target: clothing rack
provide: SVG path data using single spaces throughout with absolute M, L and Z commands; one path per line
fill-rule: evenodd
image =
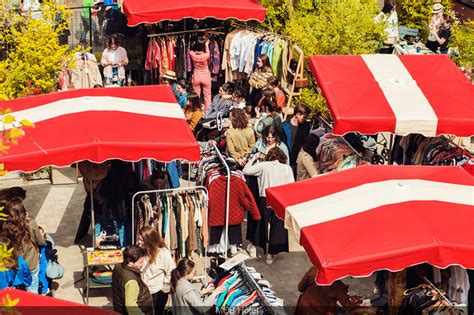
M 265 314 L 269 314 L 268 311 L 272 314 L 274 313 L 271 304 L 266 297 L 264 293 L 256 281 L 249 272 L 246 268 L 244 262 L 240 263 L 238 267 L 245 282 L 245 283 L 249 284 L 254 287 L 252 288 L 258 291 L 260 299 L 262 300 L 263 304 L 263 305 L 266 310 Z
M 135 244 L 135 233 L 134 229 L 135 223 L 135 198 L 139 195 L 151 193 L 170 193 L 191 192 L 195 192 L 199 190 L 203 190 L 207 197 L 208 193 L 208 192 L 206 188 L 202 186 L 194 186 L 192 187 L 183 187 L 171 189 L 153 190 L 139 191 L 135 193 L 132 197 L 132 244 Z M 207 218 L 207 214 L 206 213 L 206 219 L 209 219 Z M 207 212 L 208 212 L 208 208 L 206 207 L 207 208 Z
M 236 23 L 234 25 L 239 26 L 237 27 L 241 28 L 259 33 L 263 35 L 270 35 L 282 38 L 287 40 L 288 41 L 292 41 L 291 37 L 275 33 L 271 31 L 259 28 L 252 27 L 241 23 Z
M 215 143 L 213 143 L 213 146 L 219 158 L 223 164 L 226 169 L 227 175 L 226 195 L 225 224 L 225 251 L 224 255 L 227 260 L 227 255 L 229 244 L 228 236 L 229 218 L 229 212 L 230 190 L 230 186 L 231 172 L 229 167 L 222 155 L 217 147 Z
M 434 289 L 451 307 L 455 305 L 439 290 L 439 289 L 425 277 L 423 277 L 423 280 L 428 283 L 428 285 Z
M 445 140 L 455 147 L 462 151 L 465 154 L 469 157 L 471 158 L 473 157 L 472 153 L 465 149 L 461 147 L 445 136 L 443 135 L 440 136 L 440 138 Z
M 362 154 L 361 154 L 355 150 L 352 146 L 344 137 L 340 136 L 339 138 L 343 140 L 352 150 L 358 157 L 363 158 Z M 332 125 L 332 124 L 327 121 L 322 117 L 318 117 L 318 120 L 327 126 L 328 129 L 332 131 L 333 126 Z
M 156 37 L 168 36 L 185 34 L 187 33 L 208 32 L 218 33 L 225 34 L 221 32 L 215 32 L 218 30 L 224 29 L 223 25 L 220 27 L 204 28 L 200 29 L 190 30 L 177 31 L 161 33 L 147 35 L 147 37 L 151 38 L 152 39 Z M 154 71 L 152 67 L 151 72 L 151 82 L 153 85 L 154 81 Z M 153 55 L 153 48 L 151 51 L 151 59 L 153 60 L 154 56 Z
M 202 29 L 188 30 L 179 31 L 167 32 L 164 33 L 150 34 L 146 36 L 152 38 L 155 37 L 168 36 L 184 34 L 188 33 L 207 32 L 215 31 L 220 30 L 225 28 L 222 26 L 220 27 L 204 28 Z M 214 32 L 216 33 L 220 33 L 224 34 L 225 33 L 219 32 Z

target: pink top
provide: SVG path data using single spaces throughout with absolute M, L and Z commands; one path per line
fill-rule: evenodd
M 209 73 L 209 66 L 208 66 L 210 55 L 209 51 L 206 48 L 206 52 L 200 52 L 190 51 L 190 55 L 193 62 L 194 68 L 194 72 L 205 73 Z

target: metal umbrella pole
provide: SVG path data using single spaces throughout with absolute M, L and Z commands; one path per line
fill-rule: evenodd
M 96 238 L 95 233 L 96 235 L 95 226 L 95 220 L 94 201 L 94 195 L 93 190 L 92 181 L 93 180 L 89 179 L 90 189 L 91 189 L 90 194 L 91 216 L 92 232 L 92 247 L 95 248 Z
M 229 215 L 229 210 L 230 188 L 230 184 L 231 174 L 230 169 L 222 155 L 215 144 L 213 144 L 213 146 L 216 151 L 218 155 L 218 156 L 224 165 L 226 169 L 227 175 L 226 197 L 226 206 L 225 227 L 225 257 L 227 260 L 228 256 L 227 254 L 229 246 L 228 241 L 229 243 L 228 237 Z

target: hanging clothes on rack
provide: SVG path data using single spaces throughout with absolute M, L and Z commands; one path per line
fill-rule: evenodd
M 343 140 L 339 137 L 328 133 L 321 136 L 320 139 L 320 143 L 316 151 L 319 158 L 319 174 L 335 171 L 340 171 L 346 169 L 355 167 L 366 164 L 367 162 L 358 156 L 350 146 Z
M 281 311 L 283 306 L 279 304 L 279 300 L 271 288 L 271 284 L 267 281 L 263 280 L 261 274 L 251 267 L 246 267 L 242 262 L 228 271 L 221 272 L 213 281 L 215 287 L 222 287 L 224 291 L 217 296 L 215 308 L 217 314 L 227 314 L 231 313 L 244 314 L 276 314 L 281 307 Z
M 252 218 L 257 221 L 261 219 L 256 202 L 253 196 L 242 177 L 238 175 L 231 175 L 230 195 L 229 206 L 229 217 L 228 221 L 229 227 L 229 245 L 242 245 L 242 240 L 241 223 L 244 221 L 245 211 L 248 211 Z M 210 245 L 219 244 L 224 230 L 226 211 L 226 196 L 227 180 L 225 175 L 219 175 L 215 178 L 209 180 L 209 216 L 210 238 Z
M 283 78 L 283 66 L 287 64 L 288 53 L 289 45 L 287 40 L 277 34 L 257 30 L 237 29 L 227 35 L 223 46 L 222 69 L 225 73 L 225 80 L 230 82 L 244 79 L 250 76 L 255 68 L 257 57 L 262 54 L 266 54 L 268 56 L 273 72 L 278 79 Z
M 90 53 L 86 52 L 84 53 L 76 53 L 74 56 L 75 64 L 75 68 L 70 70 L 71 78 L 71 82 L 75 89 L 92 88 L 97 85 L 102 86 L 103 83 L 101 74 L 98 67 L 96 57 Z
M 153 70 L 155 74 L 154 78 L 160 78 L 166 71 L 171 70 L 175 72 L 178 79 L 187 79 L 191 77 L 193 68 L 190 56 L 190 50 L 198 36 L 206 30 L 195 30 L 189 31 L 165 33 L 149 35 L 150 39 L 148 43 L 145 64 L 145 69 L 149 71 Z M 207 35 L 209 39 L 209 54 L 210 52 L 209 67 L 212 81 L 217 81 L 221 71 L 221 60 L 223 41 L 223 33 L 213 31 L 209 31 Z
M 141 229 L 146 226 L 150 226 L 158 231 L 162 236 L 167 246 L 176 258 L 189 257 L 192 252 L 202 255 L 208 243 L 208 229 L 206 225 L 207 217 L 207 204 L 208 200 L 207 195 L 204 191 L 188 191 L 176 192 L 170 191 L 140 194 L 135 199 L 135 219 L 136 242 L 141 238 Z M 154 194 L 154 198 L 149 197 Z
M 422 135 L 414 134 L 407 136 L 396 138 L 392 153 L 392 160 L 398 164 L 403 165 L 456 165 L 463 166 L 472 156 L 467 151 L 457 146 L 447 138 L 441 137 L 431 137 L 427 138 Z

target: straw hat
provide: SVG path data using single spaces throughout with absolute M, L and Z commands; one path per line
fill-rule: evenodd
M 435 3 L 433 6 L 433 8 L 432 13 L 435 14 L 439 13 L 439 12 L 443 11 L 444 7 L 441 3 Z
M 176 81 L 177 80 L 176 75 L 177 74 L 173 71 L 170 70 L 166 71 L 164 75 L 163 74 L 162 78 Z

